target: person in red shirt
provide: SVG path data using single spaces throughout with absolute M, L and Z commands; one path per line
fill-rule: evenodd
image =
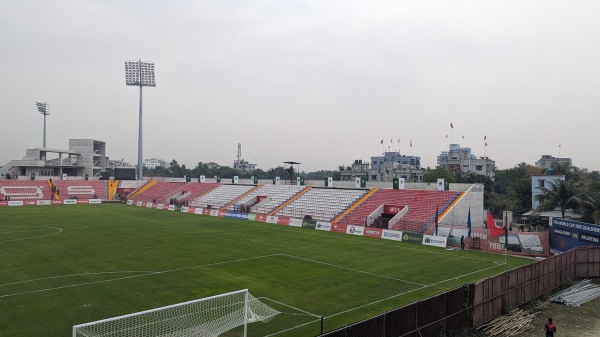
M 556 327 L 554 323 L 552 322 L 552 318 L 548 318 L 548 320 L 545 325 L 544 329 L 546 333 L 546 337 L 552 337 L 555 335 L 556 331 Z

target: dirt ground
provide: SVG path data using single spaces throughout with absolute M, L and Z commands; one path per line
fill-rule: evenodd
M 547 306 L 540 309 L 533 322 L 532 321 L 533 328 L 516 335 L 518 337 L 544 337 L 544 325 L 548 317 L 552 318 L 557 327 L 557 332 L 554 336 L 561 337 L 600 337 L 600 297 L 579 307 L 571 307 L 561 304 L 549 302 Z M 595 280 L 595 283 L 600 283 L 600 280 Z M 479 335 L 485 336 L 483 333 Z

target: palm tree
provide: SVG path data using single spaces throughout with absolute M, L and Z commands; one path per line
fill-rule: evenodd
M 600 195 L 599 191 L 594 193 L 590 193 L 585 195 L 581 197 L 581 201 L 579 206 L 579 210 L 580 210 L 585 221 L 594 223 L 595 224 L 600 224 Z
M 553 181 L 548 181 L 548 187 L 540 187 L 542 194 L 536 196 L 536 199 L 540 202 L 536 210 L 537 211 L 551 211 L 557 208 L 560 208 L 563 220 L 565 217 L 565 213 L 567 209 L 577 209 L 581 201 L 579 197 L 579 192 L 575 185 L 572 184 L 566 180 L 557 180 Z

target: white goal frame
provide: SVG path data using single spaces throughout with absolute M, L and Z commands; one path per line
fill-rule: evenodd
M 115 317 L 96 321 L 73 326 L 72 337 L 93 336 L 113 336 L 113 332 L 109 329 L 103 333 L 81 331 L 95 325 L 100 327 L 103 325 L 118 325 L 118 321 L 129 319 L 141 319 L 141 316 L 147 315 L 151 318 L 159 312 L 209 301 L 230 296 L 239 296 L 243 294 L 243 327 L 243 336 L 247 337 L 247 324 L 257 321 L 268 321 L 280 312 L 267 306 L 251 295 L 247 289 L 226 293 L 204 298 L 175 304 L 139 312 Z M 176 336 L 178 332 L 174 331 L 165 334 L 161 332 L 161 336 Z M 230 322 L 227 331 L 240 326 L 241 324 L 232 325 Z M 119 336 L 123 336 L 123 330 L 129 330 L 129 328 L 118 326 L 122 330 Z M 201 310 L 205 311 L 215 310 L 208 307 Z M 201 334 L 201 336 L 213 336 L 213 334 Z M 239 306 L 241 298 L 237 298 L 237 303 Z M 134 324 L 131 328 L 136 328 L 139 326 Z M 252 310 L 253 317 L 248 317 Z M 188 316 L 182 319 L 189 321 Z M 178 319 L 175 316 L 173 320 Z

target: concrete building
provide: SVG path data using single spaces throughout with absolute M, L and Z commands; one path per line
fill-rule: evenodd
M 531 177 L 532 181 L 531 190 L 532 209 L 536 209 L 539 205 L 539 201 L 537 200 L 537 196 L 543 194 L 541 188 L 549 188 L 549 183 L 552 182 L 556 183 L 558 181 L 565 180 L 565 175 L 555 175 L 549 174 L 547 175 L 535 175 Z
M 253 164 L 243 159 L 235 159 L 234 162 L 233 168 L 239 170 L 243 172 L 252 172 L 256 170 L 257 164 Z
M 46 148 L 42 148 L 26 149 L 26 153 L 23 159 L 19 160 L 12 160 L 7 164 L 0 168 L 0 178 L 24 176 L 30 176 L 33 174 L 36 176 L 60 177 L 64 174 L 71 176 L 83 177 L 87 174 L 89 178 L 95 177 L 99 177 L 101 172 L 105 172 L 108 164 L 109 159 L 106 155 L 106 147 L 105 142 L 91 139 L 69 139 L 69 150 Z
M 371 167 L 368 171 L 368 181 L 392 181 L 393 178 L 404 178 L 408 182 L 418 182 L 423 180 L 424 171 L 420 165 L 420 157 L 416 156 L 401 155 L 399 152 L 394 151 L 390 152 L 384 152 L 384 156 L 375 156 L 371 157 Z
M 163 159 L 152 158 L 150 159 L 145 159 L 143 162 L 143 167 L 147 169 L 153 169 L 157 167 L 167 168 L 166 167 L 166 161 Z
M 355 160 L 353 164 L 350 166 L 350 170 L 345 170 L 340 172 L 341 174 L 341 180 L 353 181 L 357 178 L 365 178 L 365 180 L 370 180 L 368 179 L 369 171 L 369 164 L 367 161 L 363 162 L 363 160 Z
M 555 164 L 567 164 L 572 165 L 572 159 L 570 158 L 557 158 L 550 155 L 542 155 L 540 159 L 536 162 L 535 161 L 535 166 L 538 167 L 547 169 L 551 168 Z
M 470 172 L 494 179 L 495 175 L 495 162 L 487 157 L 478 157 L 474 155 L 469 147 L 461 147 L 460 144 L 449 144 L 449 151 L 443 151 L 437 158 L 437 166 L 446 168 L 449 171 L 454 173 L 461 172 L 466 173 Z

